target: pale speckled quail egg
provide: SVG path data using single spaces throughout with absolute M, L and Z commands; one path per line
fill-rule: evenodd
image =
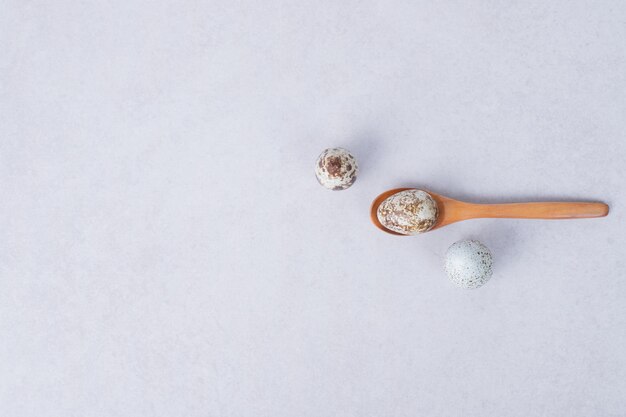
M 478 241 L 474 240 L 459 241 L 450 246 L 446 253 L 445 264 L 445 270 L 450 280 L 459 287 L 469 289 L 474 289 L 482 286 L 491 278 L 493 261 L 492 255 L 490 251 L 485 245 Z
M 416 235 L 430 230 L 436 223 L 438 212 L 437 204 L 433 198 L 427 192 L 416 189 L 412 189 L 396 193 L 389 197 L 380 204 L 377 211 L 377 217 L 381 224 L 388 229 L 404 235 Z
M 318 181 L 322 186 L 332 190 L 344 190 L 350 187 L 356 180 L 358 172 L 358 167 L 357 162 L 353 155 L 347 150 L 342 148 L 330 148 L 323 151 L 319 156 L 316 162 L 315 169 L 315 174 Z

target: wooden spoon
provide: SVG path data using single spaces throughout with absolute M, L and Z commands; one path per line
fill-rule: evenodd
M 432 192 L 424 190 L 434 199 L 438 207 L 438 214 L 436 223 L 429 231 L 437 229 L 459 221 L 478 218 L 504 218 L 527 219 L 564 219 L 605 217 L 610 209 L 607 204 L 594 202 L 542 202 L 495 204 L 474 204 L 452 199 Z M 415 188 L 395 188 L 387 191 L 379 195 L 373 202 L 371 208 L 371 219 L 375 226 L 388 233 L 400 236 L 408 236 L 388 229 L 380 223 L 377 214 L 378 207 L 386 199 L 396 193 Z

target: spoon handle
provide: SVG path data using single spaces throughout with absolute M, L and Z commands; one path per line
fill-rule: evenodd
M 490 204 L 470 204 L 466 209 L 467 218 L 509 218 L 532 219 L 563 219 L 586 218 L 602 217 L 608 214 L 609 208 L 607 204 L 592 202 L 534 202 L 530 203 Z

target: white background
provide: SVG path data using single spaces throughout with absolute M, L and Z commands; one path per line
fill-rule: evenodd
M 0 1 L 0 414 L 4 416 L 541 416 L 626 416 L 626 268 L 625 255 L 626 5 L 625 1 L 170 1 Z M 378 193 L 396 186 L 418 186 L 468 201 L 603 200 L 612 206 L 609 218 L 575 221 L 474 220 L 411 239 L 385 235 L 369 224 L 369 203 Z M 478 238 L 490 247 L 496 260 L 494 278 L 478 291 L 457 290 L 445 277 L 441 265 L 447 246 L 462 238 Z M 358 157 L 362 174 L 349 191 L 325 191 L 313 178 L 316 155 L 329 146 L 345 146 Z

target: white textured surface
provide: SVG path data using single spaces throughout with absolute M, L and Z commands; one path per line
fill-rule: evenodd
M 0 2 L 0 326 L 0 413 L 4 416 L 256 416 L 622 416 L 626 414 L 626 183 L 624 179 L 626 156 L 626 2 L 569 0 L 510 2 L 332 1 L 310 2 L 247 1 L 46 1 L 4 0 Z M 608 201 L 612 211 L 607 219 L 556 222 L 483 220 L 461 223 L 416 237 L 396 237 L 382 233 L 369 223 L 369 202 L 383 190 L 400 186 L 423 187 L 456 198 L 487 202 L 541 199 L 587 199 Z M 461 291 L 448 281 L 441 267 L 447 246 L 465 237 L 481 240 L 492 250 L 498 268 L 489 284 L 477 291 Z M 331 194 L 315 181 L 312 166 L 321 149 L 341 145 L 352 151 L 360 163 L 359 180 L 347 191 Z

